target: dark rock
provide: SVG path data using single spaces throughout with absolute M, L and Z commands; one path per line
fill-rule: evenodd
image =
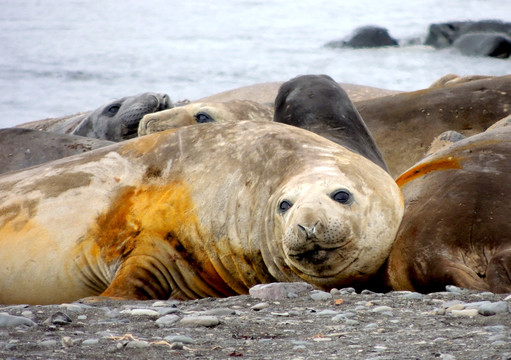
M 369 48 L 389 46 L 398 46 L 398 41 L 390 36 L 386 28 L 374 26 L 365 26 L 356 29 L 347 39 L 334 41 L 325 44 L 326 47 L 338 48 L 339 47 L 364 48 Z
M 503 33 L 486 33 L 478 32 L 476 33 L 470 33 L 464 34 L 454 41 L 453 46 L 459 50 L 462 54 L 470 56 L 487 56 L 501 58 L 508 58 L 511 53 L 511 37 Z
M 480 21 L 463 21 L 432 24 L 430 25 L 428 34 L 424 44 L 427 45 L 432 46 L 439 49 L 449 47 L 460 37 L 465 34 L 476 32 L 497 33 L 502 33 L 511 35 L 511 24 L 496 20 L 484 20 Z

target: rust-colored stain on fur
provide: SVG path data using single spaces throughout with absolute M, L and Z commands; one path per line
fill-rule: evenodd
M 449 158 L 439 159 L 433 161 L 420 164 L 412 168 L 401 175 L 396 180 L 397 186 L 401 187 L 408 183 L 408 182 L 434 171 L 441 170 L 456 169 L 460 169 L 461 167 L 459 163 L 459 160 L 453 157 L 447 157 Z
M 151 185 L 136 187 L 124 187 L 117 195 L 108 211 L 98 216 L 94 229 L 89 233 L 88 238 L 95 242 L 93 255 L 100 257 L 107 263 L 123 262 L 132 255 L 144 255 L 157 257 L 164 263 L 168 262 L 183 261 L 193 268 L 202 279 L 222 287 L 226 284 L 216 271 L 204 250 L 204 246 L 201 237 L 210 235 L 201 233 L 200 226 L 189 190 L 186 184 L 180 181 L 175 181 L 163 186 Z M 175 250 L 174 255 L 164 252 L 162 244 L 168 244 Z M 180 254 L 179 258 L 174 258 L 176 253 Z M 141 268 L 145 265 L 140 263 Z

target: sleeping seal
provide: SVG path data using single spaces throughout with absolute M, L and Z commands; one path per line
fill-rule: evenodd
M 103 105 L 92 112 L 86 112 L 54 119 L 46 119 L 27 123 L 16 126 L 17 127 L 67 134 L 76 135 L 117 142 L 135 137 L 137 136 L 139 122 L 145 114 L 165 110 L 174 106 L 168 95 L 149 92 L 144 93 L 115 100 Z
M 511 292 L 511 223 L 509 219 L 511 208 L 511 126 L 500 127 L 457 141 L 427 157 L 405 172 L 396 180 L 402 191 L 405 199 L 405 213 L 389 258 L 387 270 L 387 282 L 394 290 L 409 290 L 423 292 L 444 291 L 446 285 L 455 285 L 460 287 L 502 293 Z

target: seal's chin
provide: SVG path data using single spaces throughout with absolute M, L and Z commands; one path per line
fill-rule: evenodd
M 303 266 L 307 266 L 307 264 L 316 266 L 327 265 L 328 261 L 332 258 L 334 254 L 340 247 L 330 248 L 324 248 L 320 246 L 315 246 L 311 249 L 306 251 L 300 252 L 289 252 L 288 255 L 292 261 L 300 264 Z

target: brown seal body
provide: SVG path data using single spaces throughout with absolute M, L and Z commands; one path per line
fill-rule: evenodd
M 170 298 L 186 299 L 247 293 L 254 284 L 278 281 L 306 281 L 322 289 L 359 284 L 372 276 L 386 259 L 402 216 L 403 204 L 398 187 L 387 173 L 367 159 L 308 131 L 279 123 L 243 121 L 190 126 L 144 136 L 0 177 L 0 303 L 61 303 L 96 295 L 133 299 Z
M 65 157 L 85 152 L 113 144 L 115 142 L 71 135 L 54 133 L 30 129 L 18 128 L 7 128 L 5 129 L 0 129 L 0 148 L 2 151 L 0 154 L 0 173 L 18 170 Z
M 405 199 L 405 214 L 388 261 L 387 275 L 389 285 L 396 290 L 410 290 L 422 292 L 444 291 L 446 285 L 454 285 L 465 288 L 490 291 L 498 293 L 511 292 L 511 223 L 509 219 L 511 207 L 511 127 L 500 127 L 459 141 L 429 156 L 401 175 L 397 180 Z
M 456 83 L 452 85 L 396 94 L 357 102 L 355 104 L 381 151 L 392 176 L 396 177 L 423 158 L 434 138 L 446 131 L 452 130 L 460 133 L 465 136 L 470 136 L 484 131 L 495 122 L 503 118 L 511 113 L 511 75 L 497 77 L 491 77 Z
M 223 102 L 237 99 L 242 100 L 249 100 L 265 104 L 266 103 L 273 104 L 277 95 L 279 89 L 283 82 L 267 82 L 242 87 L 215 94 L 199 99 L 193 102 Z M 400 91 L 379 88 L 347 83 L 339 83 L 341 86 L 347 93 L 351 100 L 355 102 L 389 95 L 399 93 Z
M 271 121 L 273 116 L 273 109 L 271 106 L 262 104 L 248 100 L 232 100 L 224 102 L 208 102 L 192 103 L 145 115 L 140 122 L 138 131 L 138 135 L 141 136 L 173 128 L 192 125 L 209 122 L 222 122 L 231 121 L 250 120 Z

